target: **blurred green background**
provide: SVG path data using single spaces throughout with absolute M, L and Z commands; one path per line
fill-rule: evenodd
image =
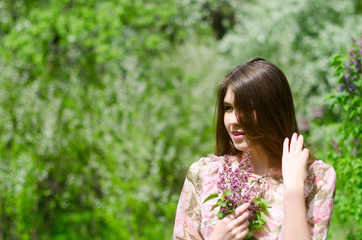
M 286 73 L 293 91 L 299 124 L 314 154 L 334 166 L 338 177 L 335 208 L 330 229 L 329 239 L 360 239 L 362 222 L 361 147 L 361 77 L 356 72 L 354 80 L 357 91 L 336 91 L 343 81 L 350 50 L 357 47 L 351 41 L 352 37 L 359 41 L 362 30 L 362 2 L 358 0 L 178 0 L 103 0 L 0 0 L 0 239 L 171 239 L 177 202 L 187 170 L 191 163 L 214 151 L 213 121 L 215 106 L 215 92 L 217 84 L 229 70 L 253 57 L 260 56 L 276 64 Z

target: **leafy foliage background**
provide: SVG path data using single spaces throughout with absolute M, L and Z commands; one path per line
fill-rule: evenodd
M 338 80 L 330 66 L 331 55 L 349 51 L 351 37 L 358 39 L 362 31 L 362 5 L 358 0 L 301 0 L 297 1 L 237 0 L 130 1 L 64 0 L 35 1 L 1 0 L 0 6 L 0 239 L 170 239 L 177 202 L 187 169 L 191 163 L 214 150 L 213 121 L 216 85 L 228 71 L 252 57 L 261 56 L 275 63 L 284 70 L 293 89 L 299 124 L 317 156 L 335 166 L 338 176 L 336 207 L 330 230 L 330 239 L 358 239 L 361 223 L 361 193 L 361 145 L 352 146 L 356 141 L 347 140 L 348 130 L 339 125 L 348 126 L 348 120 L 339 107 L 331 109 L 326 97 L 338 88 Z M 332 138 L 344 152 L 335 151 Z M 354 121 L 356 129 L 361 129 L 361 121 Z

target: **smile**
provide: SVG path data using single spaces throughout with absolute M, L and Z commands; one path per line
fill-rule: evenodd
M 241 131 L 232 131 L 231 134 L 232 132 L 232 136 L 234 140 L 240 140 L 244 138 L 245 137 L 245 133 Z

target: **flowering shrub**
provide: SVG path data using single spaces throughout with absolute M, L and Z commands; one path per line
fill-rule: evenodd
M 232 165 L 227 156 L 225 156 L 225 161 L 223 167 L 223 172 L 220 173 L 219 180 L 217 184 L 218 192 L 210 195 L 206 198 L 204 202 L 219 197 L 215 205 L 212 206 L 211 211 L 217 207 L 221 207 L 217 215 L 221 219 L 234 211 L 238 207 L 245 203 L 250 202 L 249 213 L 250 211 L 249 222 L 249 232 L 245 238 L 246 239 L 252 239 L 253 229 L 259 229 L 264 228 L 264 225 L 267 221 L 266 217 L 264 213 L 269 214 L 268 208 L 269 204 L 261 197 L 262 193 L 260 189 L 254 184 L 250 184 L 249 178 L 252 173 L 250 162 L 250 151 L 244 154 L 238 166 L 235 170 L 232 169 Z
M 352 48 L 347 56 L 342 53 L 332 57 L 331 67 L 335 70 L 335 75 L 340 85 L 335 93 L 329 95 L 328 98 L 332 103 L 332 108 L 337 111 L 340 119 L 337 123 L 338 131 L 336 135 L 336 140 L 332 139 L 331 146 L 331 150 L 328 154 L 327 159 L 331 162 L 337 173 L 337 186 L 334 216 L 332 220 L 332 228 L 334 221 L 345 225 L 344 233 L 348 239 L 358 239 L 362 234 L 362 220 L 361 216 L 362 202 L 362 192 L 361 188 L 362 184 L 361 178 L 362 174 L 362 155 L 360 145 L 362 130 L 362 79 L 361 75 L 362 71 L 361 67 L 362 57 L 362 34 L 359 43 L 352 38 Z
M 362 117 L 361 95 L 362 91 L 362 81 L 361 79 L 362 67 L 361 63 L 362 59 L 362 35 L 359 43 L 357 43 L 355 39 L 352 39 L 353 47 L 348 56 L 341 54 L 333 56 L 331 65 L 335 70 L 335 74 L 338 78 L 340 85 L 336 93 L 331 94 L 329 98 L 334 100 L 332 107 L 336 105 L 343 107 L 343 115 L 346 117 L 345 120 L 350 121 L 361 121 Z M 360 128 L 355 130 L 361 130 Z
M 328 99 L 332 100 L 332 108 L 337 107 L 340 111 L 340 115 L 343 119 L 339 129 L 342 137 L 339 145 L 348 145 L 348 143 L 352 143 L 352 155 L 356 156 L 357 154 L 361 154 L 357 148 L 359 146 L 362 132 L 362 87 L 362 79 L 361 75 L 362 71 L 362 34 L 359 43 L 354 39 L 352 39 L 353 46 L 348 55 L 348 56 L 341 54 L 333 56 L 332 59 L 331 67 L 335 69 L 335 75 L 340 85 L 336 92 L 329 95 Z M 339 152 L 343 151 L 338 147 L 336 143 L 333 143 L 333 148 Z

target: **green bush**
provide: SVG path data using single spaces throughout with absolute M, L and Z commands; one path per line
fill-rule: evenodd
M 304 0 L 300 1 L 223 1 L 211 0 L 189 1 L 67 0 L 34 1 L 2 0 L 0 6 L 0 239 L 170 239 L 177 202 L 187 170 L 191 163 L 214 150 L 213 121 L 216 83 L 231 69 L 251 57 L 262 56 L 281 66 L 285 70 L 295 92 L 297 111 L 301 117 L 313 105 L 321 105 L 321 97 L 330 92 L 335 83 L 333 78 L 329 78 L 326 64 L 329 56 L 344 45 L 348 36 L 360 31 L 361 9 L 357 1 Z M 327 138 L 337 124 L 338 114 L 331 111 L 324 121 L 335 124 L 324 124 L 320 134 L 314 129 L 304 128 L 311 133 L 312 143 L 321 143 L 320 138 Z M 349 208 L 342 220 L 357 216 Z
M 349 239 L 359 239 L 362 234 L 362 182 L 361 178 L 362 174 L 362 150 L 360 146 L 362 134 L 362 60 L 362 35 L 358 44 L 354 39 L 352 48 L 348 55 L 343 53 L 332 56 L 331 67 L 335 72 L 335 76 L 339 84 L 338 90 L 327 97 L 332 109 L 338 114 L 339 118 L 337 122 L 330 122 L 336 130 L 330 144 L 330 151 L 326 154 L 326 158 L 335 168 L 337 175 L 337 183 L 335 205 L 331 229 L 331 234 L 335 237 Z M 334 230 L 338 226 L 343 229 L 343 232 Z

